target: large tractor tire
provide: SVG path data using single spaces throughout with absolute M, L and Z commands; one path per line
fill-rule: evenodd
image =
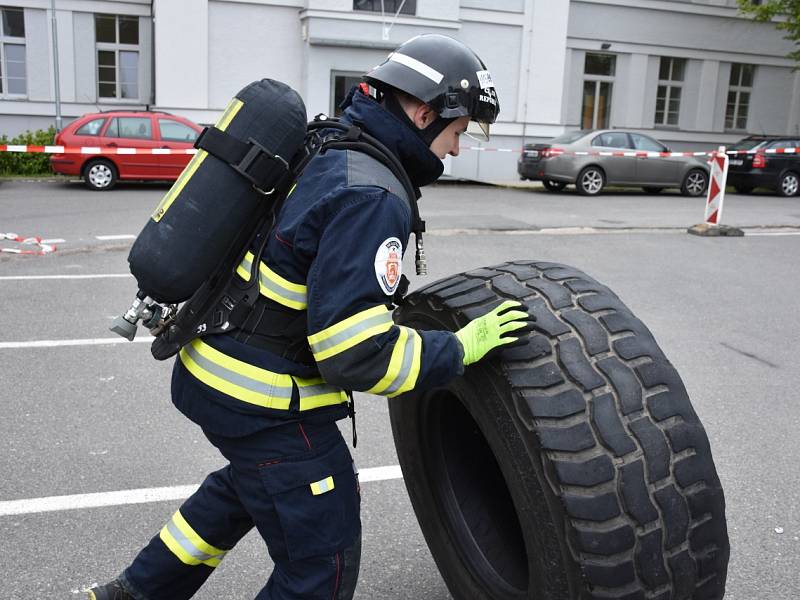
M 426 541 L 454 599 L 619 600 L 710 600 L 723 598 L 729 554 L 724 499 L 705 431 L 692 407 L 682 381 L 649 332 L 612 291 L 576 269 L 553 263 L 517 261 L 449 277 L 410 295 L 397 313 L 398 322 L 421 329 L 456 329 L 507 299 L 521 300 L 537 320 L 527 345 L 503 351 L 496 359 L 479 362 L 446 387 L 419 394 L 411 393 L 389 401 L 392 429 L 408 492 Z

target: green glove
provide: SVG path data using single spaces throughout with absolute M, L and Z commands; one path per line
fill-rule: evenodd
M 519 310 L 522 304 L 515 301 L 505 301 L 487 314 L 477 318 L 455 333 L 464 350 L 463 365 L 469 365 L 478 361 L 495 348 L 518 341 L 520 337 L 505 337 L 505 334 L 527 327 L 531 318 L 529 314 L 523 310 Z

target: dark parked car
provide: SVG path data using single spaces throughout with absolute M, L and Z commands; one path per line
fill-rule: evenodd
M 575 184 L 577 191 L 585 196 L 599 194 L 606 185 L 641 187 L 648 193 L 657 193 L 666 188 L 679 188 L 684 195 L 699 196 L 706 192 L 709 176 L 709 168 L 704 160 L 690 156 L 644 157 L 642 153 L 661 153 L 670 152 L 669 148 L 661 142 L 642 134 L 618 130 L 606 130 L 592 131 L 583 130 L 568 133 L 545 143 L 527 144 L 518 162 L 518 173 L 522 179 L 540 180 L 549 191 L 560 191 L 569 184 Z M 622 151 L 630 156 L 611 156 Z
M 742 140 L 728 150 L 745 150 L 751 152 L 747 154 L 730 155 L 729 160 L 729 168 L 727 183 L 735 188 L 738 193 L 750 193 L 755 187 L 763 187 L 771 189 L 784 196 L 797 196 L 800 192 L 800 153 L 782 153 L 778 150 L 800 148 L 800 136 L 752 136 Z

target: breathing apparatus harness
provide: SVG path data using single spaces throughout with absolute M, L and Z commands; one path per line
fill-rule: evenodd
M 289 162 L 271 153 L 253 140 L 244 143 L 216 128 L 207 128 L 195 145 L 220 159 L 252 183 L 255 190 L 271 198 L 253 220 L 254 226 L 236 239 L 217 271 L 183 305 L 162 305 L 141 294 L 123 317 L 128 327 L 141 320 L 156 338 L 151 347 L 151 354 L 158 360 L 164 360 L 177 354 L 181 348 L 195 338 L 231 331 L 245 323 L 259 297 L 259 265 L 282 204 L 312 158 L 329 150 L 352 150 L 366 154 L 387 167 L 402 185 L 408 198 L 412 215 L 411 229 L 415 236 L 416 246 L 415 264 L 417 275 L 427 275 L 427 268 L 422 235 L 426 225 L 420 217 L 417 201 L 420 196 L 397 157 L 382 143 L 364 131 L 359 122 L 348 123 L 319 114 L 308 125 L 303 149 Z M 280 183 L 267 191 L 259 187 L 258 164 L 265 161 L 280 161 L 287 172 Z M 254 245 L 249 277 L 246 281 L 236 274 L 237 268 Z M 399 305 L 408 287 L 408 279 L 404 278 L 393 300 Z

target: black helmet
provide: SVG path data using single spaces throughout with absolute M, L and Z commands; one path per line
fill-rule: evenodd
M 364 81 L 381 91 L 390 86 L 413 96 L 429 105 L 443 118 L 450 119 L 466 116 L 478 123 L 488 139 L 490 124 L 495 122 L 499 111 L 499 103 L 490 73 L 477 55 L 460 41 L 440 34 L 423 34 L 408 40 L 391 53 L 384 62 L 374 68 L 364 76 Z

